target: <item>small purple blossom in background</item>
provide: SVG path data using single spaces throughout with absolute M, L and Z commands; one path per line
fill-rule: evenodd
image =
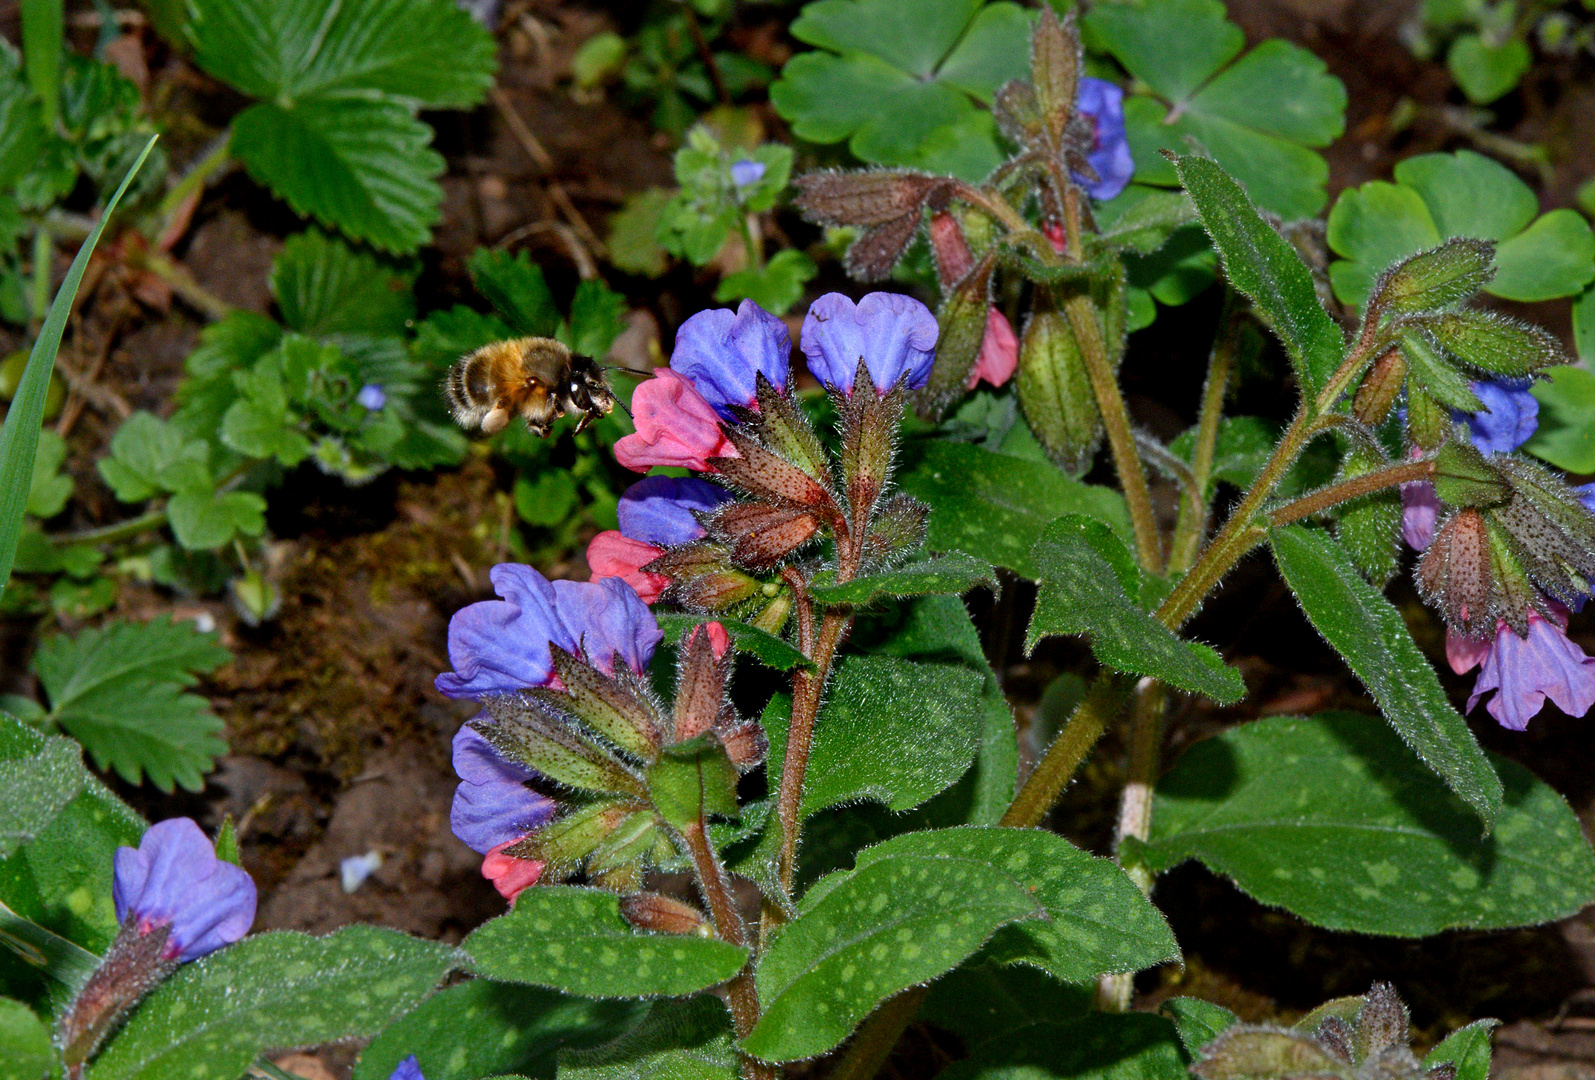
M 1473 445 L 1482 453 L 1509 453 L 1528 441 L 1536 431 L 1539 404 L 1529 391 L 1527 384 L 1520 387 L 1496 381 L 1479 381 L 1471 384 L 1472 390 L 1485 406 L 1484 411 L 1469 414 L 1461 413 L 1453 415 L 1467 425 Z
M 377 384 L 369 384 L 362 387 L 356 396 L 356 402 L 371 412 L 379 411 L 385 407 L 386 397 L 383 387 Z
M 660 476 L 647 478 L 629 487 L 619 500 L 617 511 L 620 533 L 627 538 L 663 547 L 686 543 L 702 538 L 707 532 L 694 516 L 694 512 L 707 512 L 734 498 L 730 492 L 712 483 L 694 478 L 673 478 Z
M 730 175 L 734 185 L 740 188 L 747 187 L 758 182 L 764 177 L 766 170 L 766 165 L 761 162 L 744 159 L 733 163 L 730 167 Z
M 1447 659 L 1459 675 L 1477 666 L 1481 668 L 1468 703 L 1469 711 L 1488 693 L 1495 692 L 1486 704 L 1487 711 L 1505 728 L 1522 732 L 1548 699 L 1570 716 L 1584 716 L 1595 704 L 1595 661 L 1565 634 L 1566 612 L 1553 604 L 1556 622 L 1531 609 L 1528 614 L 1528 637 L 1520 637 L 1502 621 L 1493 639 L 1475 642 L 1448 632 Z
M 390 1075 L 389 1080 L 425 1080 L 417 1059 L 412 1053 L 401 1061 Z
M 1595 483 L 1590 483 L 1572 488 L 1579 500 L 1585 508 L 1595 514 Z
M 897 293 L 871 292 L 856 303 L 841 293 L 827 293 L 811 304 L 801 330 L 801 348 L 811 373 L 828 387 L 851 396 L 860 359 L 866 361 L 877 394 L 887 394 L 900 380 L 909 389 L 922 388 L 930 376 L 939 329 L 934 315 L 919 300 Z
M 461 781 L 456 790 L 450 814 L 451 831 L 473 851 L 486 855 L 495 848 L 521 839 L 545 825 L 553 817 L 556 801 L 525 786 L 536 774 L 528 768 L 501 756 L 476 729 L 466 725 L 459 730 L 452 742 L 452 764 Z
M 254 920 L 257 897 L 255 882 L 242 868 L 218 859 L 213 845 L 192 819 L 176 818 L 155 823 L 144 833 L 138 848 L 118 847 L 114 857 L 113 899 L 118 920 L 144 934 L 161 927 L 171 928 L 161 956 L 186 963 L 243 939 Z
M 725 308 L 703 310 L 689 317 L 678 330 L 669 368 L 690 380 L 696 390 L 726 420 L 735 419 L 727 406 L 753 407 L 756 399 L 756 374 L 762 373 L 777 391 L 785 392 L 789 380 L 791 339 L 784 322 L 749 299 L 744 299 L 735 312 Z
M 1402 507 L 1402 535 L 1408 546 L 1418 551 L 1426 551 L 1433 540 L 1441 505 L 1434 484 L 1427 480 L 1400 483 Z
M 1079 113 L 1089 118 L 1094 128 L 1094 146 L 1086 158 L 1098 175 L 1098 181 L 1091 182 L 1076 174 L 1075 179 L 1093 198 L 1104 201 L 1117 197 L 1129 182 L 1135 167 L 1127 139 L 1123 111 L 1123 90 L 1112 82 L 1084 76 L 1080 81 L 1076 107 Z

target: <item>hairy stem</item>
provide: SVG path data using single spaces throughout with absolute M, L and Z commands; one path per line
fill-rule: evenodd
M 125 259 L 133 268 L 149 272 L 165 281 L 176 295 L 192 308 L 214 321 L 222 320 L 233 310 L 232 306 L 200 285 L 184 267 L 166 255 L 153 250 L 129 251 Z
M 999 822 L 1003 826 L 1026 828 L 1038 825 L 1054 804 L 1122 704 L 1128 688 L 1127 680 L 1116 673 L 1104 671 L 1095 678 L 1086 695 L 1030 774 Z
M 1377 470 L 1319 489 L 1275 509 L 1269 514 L 1269 524 L 1274 527 L 1285 525 L 1313 516 L 1341 503 L 1402 483 L 1433 478 L 1436 470 L 1435 462 L 1431 459 L 1396 464 Z
M 164 239 L 178 219 L 186 202 L 233 162 L 230 152 L 231 129 L 227 129 L 213 141 L 204 153 L 163 196 L 156 210 L 156 217 L 159 223 L 158 237 Z
M 799 812 L 815 722 L 836 650 L 851 625 L 852 615 L 833 610 L 825 614 L 816 637 L 813 651 L 809 656 L 814 668 L 796 670 L 793 677 L 794 691 L 789 729 L 779 788 L 777 811 L 782 837 L 778 873 L 782 889 L 790 893 L 801 824 Z
M 1235 351 L 1241 327 L 1238 315 L 1240 307 L 1233 290 L 1228 290 L 1219 335 L 1210 354 L 1209 367 L 1202 398 L 1196 440 L 1191 461 L 1191 468 L 1197 491 L 1196 498 L 1182 500 L 1171 546 L 1170 567 L 1176 570 L 1188 570 L 1196 558 L 1208 524 L 1209 508 L 1203 496 L 1210 478 L 1223 411 L 1223 405 L 1235 359 Z

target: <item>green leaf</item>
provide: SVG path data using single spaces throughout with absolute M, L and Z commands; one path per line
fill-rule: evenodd
M 1595 860 L 1575 818 L 1561 797 L 1519 765 L 1495 757 L 1505 790 L 1492 836 L 1480 837 L 1475 814 L 1430 774 L 1416 767 L 1410 753 L 1386 725 L 1365 714 L 1330 713 L 1312 717 L 1274 717 L 1242 725 L 1193 746 L 1157 787 L 1151 838 L 1144 852 L 1151 869 L 1162 871 L 1194 856 L 1265 904 L 1284 907 L 1316 925 L 1339 930 L 1418 937 L 1455 927 L 1500 928 L 1549 922 L 1578 910 L 1595 897 Z
M 203 775 L 227 746 L 215 734 L 225 728 L 202 697 L 182 691 L 196 682 L 196 672 L 207 672 L 232 659 L 213 634 L 198 633 L 189 622 L 175 623 L 163 616 L 147 623 L 115 622 L 71 636 L 57 635 L 42 640 L 31 666 L 49 694 L 52 721 L 80 740 L 102 769 L 112 768 L 129 783 L 139 784 L 145 775 L 162 791 L 171 791 L 174 783 L 196 792 L 203 786 Z
M 818 0 L 807 5 L 791 26 L 792 35 L 825 51 L 801 53 L 791 59 L 770 91 L 771 102 L 800 138 L 827 144 L 847 139 L 853 154 L 868 162 L 916 167 L 980 180 L 1003 159 L 991 117 L 975 105 L 989 102 L 1003 82 L 1028 76 L 1030 16 L 1007 0 L 982 5 L 979 0 L 927 0 L 910 8 L 891 0 Z
M 440 214 L 441 190 L 435 179 L 445 171 L 444 159 L 429 147 L 433 133 L 404 103 L 371 93 L 351 93 L 333 98 L 310 98 L 288 106 L 270 101 L 251 106 L 234 119 L 231 148 L 252 177 L 282 197 L 297 212 L 388 252 L 410 252 L 425 244 Z
M 647 766 L 645 773 L 651 802 L 664 821 L 680 831 L 713 817 L 737 817 L 736 790 L 738 775 L 724 749 L 717 740 L 706 734 L 689 741 L 664 748 L 657 761 Z
M 75 987 L 94 964 L 91 956 L 86 969 L 78 946 L 102 952 L 116 934 L 116 912 L 112 904 L 112 854 L 120 844 L 138 844 L 145 822 L 81 764 L 77 743 L 58 734 L 48 738 L 9 716 L 0 715 L 0 766 L 5 767 L 6 799 L 3 809 L 10 855 L 0 861 L 0 900 L 13 909 L 5 935 L 28 940 L 33 952 L 47 958 L 50 972 Z M 70 799 L 61 800 L 66 788 L 76 788 Z M 36 934 L 29 924 L 42 928 Z
M 1377 303 L 1380 310 L 1396 315 L 1438 311 L 1452 308 L 1472 297 L 1492 277 L 1495 251 L 1494 245 L 1487 242 L 1464 238 L 1452 238 L 1442 245 L 1409 257 L 1391 267 L 1388 277 L 1380 284 Z
M 322 0 L 191 0 L 188 31 L 201 67 L 251 97 L 289 104 L 313 97 L 324 98 L 361 91 L 385 94 L 428 108 L 466 108 L 481 102 L 492 80 L 495 47 L 491 36 L 466 13 L 440 0 L 347 0 L 331 7 Z
M 562 1050 L 559 1055 L 559 1080 L 733 1080 L 739 1075 L 738 1058 L 732 1041 L 728 1011 L 716 997 L 707 994 L 685 999 L 653 1001 L 632 1028 L 611 1042 L 592 1048 Z
M 905 855 L 882 859 L 829 880 L 829 887 L 810 891 L 798 914 L 767 947 L 756 971 L 756 987 L 764 1010 L 758 1024 L 740 1045 L 752 1055 L 768 1061 L 789 1061 L 819 1055 L 839 1043 L 879 1002 L 906 987 L 935 978 L 963 961 L 1005 924 L 1039 915 L 1036 902 L 1019 882 L 981 861 L 953 858 L 929 858 Z
M 414 1053 L 426 1080 L 467 1080 L 504 1073 L 553 1076 L 556 1053 L 567 1047 L 589 1045 L 613 1036 L 618 1028 L 641 1012 L 637 1004 L 576 999 L 546 989 L 475 979 L 443 990 L 391 1024 L 364 1049 L 354 1070 L 353 1080 L 387 1080 L 401 1061 Z
M 633 929 L 619 914 L 618 897 L 602 890 L 569 886 L 548 886 L 520 893 L 511 912 L 484 924 L 468 936 L 462 947 L 471 956 L 475 973 L 495 980 L 544 986 L 587 997 L 614 998 L 688 994 L 729 980 L 743 967 L 748 950 L 717 939 L 642 933 Z
M 469 268 L 478 291 L 485 296 L 517 335 L 552 336 L 557 328 L 560 317 L 540 267 L 532 262 L 528 253 L 523 251 L 515 255 L 502 251 L 484 248 L 477 251 L 469 260 Z
M 1038 969 L 1023 966 L 999 965 L 972 961 L 933 983 L 918 1016 L 920 1020 L 955 1033 L 968 1047 L 1009 1035 L 1032 1024 L 1087 1015 L 1094 1011 L 1095 989 L 1060 983 Z
M 671 201 L 670 192 L 660 188 L 651 188 L 628 197 L 621 209 L 609 217 L 609 234 L 607 242 L 612 264 L 621 271 L 651 277 L 661 276 L 667 268 L 667 253 L 656 238 L 666 207 Z
M 190 438 L 175 424 L 164 421 L 147 412 L 139 411 L 127 418 L 117 430 L 110 443 L 111 456 L 96 462 L 99 471 L 121 502 L 141 502 L 164 491 L 175 491 L 207 486 L 211 483 L 208 461 L 209 449 L 204 441 Z
M 1065 983 L 1090 984 L 1103 974 L 1136 971 L 1181 957 L 1173 935 L 1160 912 L 1115 862 L 1083 852 L 1052 832 L 990 826 L 968 826 L 949 829 L 906 833 L 860 851 L 855 858 L 858 870 L 882 860 L 903 856 L 963 859 L 985 863 L 1017 880 L 1042 907 L 1045 917 L 1014 923 L 997 931 L 980 956 L 990 962 L 1034 966 Z
M 1157 1011 L 1172 1018 L 1186 1053 L 1194 1059 L 1216 1037 L 1239 1020 L 1228 1008 L 1193 997 L 1175 997 L 1164 1001 Z
M 1207 489 L 1204 494 L 1210 498 L 1218 482 L 1226 482 L 1243 491 L 1248 489 L 1270 456 L 1278 440 L 1279 432 L 1276 424 L 1256 416 L 1228 416 L 1221 421 L 1214 449 L 1214 456 Z M 1168 444 L 1170 451 L 1189 462 L 1194 452 L 1198 427 L 1192 426 Z
M 41 519 L 47 519 L 61 512 L 72 493 L 73 486 L 71 477 L 58 473 L 64 461 L 67 449 L 64 439 L 53 430 L 41 430 L 33 467 L 28 498 L 25 511 L 28 515 Z
M 1116 1014 L 1098 1013 L 1076 1020 L 1032 1024 L 970 1048 L 971 1057 L 940 1072 L 938 1080 L 1050 1080 L 1054 1078 L 1077 1080 L 1181 1080 L 1188 1075 L 1173 1024 L 1167 1018 L 1141 1013 Z
M 880 598 L 932 594 L 960 594 L 981 586 L 996 590 L 996 579 L 990 564 L 957 551 L 878 573 L 864 576 L 842 585 L 817 586 L 810 591 L 816 601 L 828 605 L 864 606 Z
M 1570 473 L 1581 474 L 1595 473 L 1595 374 L 1584 368 L 1561 366 L 1548 370 L 1549 381 L 1536 381 L 1530 391 L 1540 404 L 1537 431 L 1523 449 Z
M 42 1019 L 23 1003 L 9 998 L 0 998 L 0 1080 L 41 1080 L 57 1068 L 57 1057 L 52 1046 L 49 1028 Z
M 411 276 L 318 230 L 311 230 L 289 238 L 272 264 L 271 288 L 286 326 L 311 337 L 343 334 L 402 336 L 416 312 Z
M 682 640 L 693 628 L 706 622 L 718 622 L 724 626 L 737 650 L 749 653 L 767 666 L 780 671 L 787 671 L 798 666 L 812 666 L 800 651 L 783 640 L 753 626 L 733 620 L 695 615 L 661 612 L 656 615 L 657 623 L 665 635 L 664 644 L 675 644 Z
M 763 268 L 748 268 L 725 276 L 715 290 L 714 299 L 722 303 L 733 303 L 745 298 L 753 300 L 766 310 L 777 315 L 785 314 L 802 297 L 805 284 L 819 272 L 811 257 L 799 250 L 787 249 L 772 256 Z
M 627 306 L 625 297 L 597 279 L 588 279 L 578 283 L 570 308 L 568 345 L 575 354 L 601 359 L 608 355 L 616 338 L 624 331 Z
M 1537 219 L 1528 228 L 1499 244 L 1496 254 L 1497 275 L 1486 287 L 1487 291 L 1505 299 L 1528 302 L 1555 299 L 1576 293 L 1595 279 L 1595 235 L 1584 218 L 1575 211 L 1564 208 L 1550 211 Z
M 1085 634 L 1098 661 L 1117 670 L 1158 677 L 1173 686 L 1210 697 L 1225 705 L 1245 696 L 1245 686 L 1239 674 L 1208 646 L 1183 640 L 1153 619 L 1140 603 L 1146 586 L 1126 546 L 1100 522 L 1069 513 L 1047 527 L 1031 553 L 1039 572 L 1037 600 L 1025 642 L 1028 654 L 1044 636 Z
M 1236 61 L 1245 40 L 1240 28 L 1226 19 L 1223 4 L 1215 0 L 1150 0 L 1135 4 L 1095 4 L 1083 21 L 1089 37 L 1112 55 L 1155 96 L 1134 95 L 1125 100 L 1126 127 L 1139 183 L 1173 186 L 1179 181 L 1159 150 L 1189 153 L 1188 139 L 1193 139 L 1242 185 L 1257 204 L 1288 219 L 1314 217 L 1326 202 L 1327 163 L 1309 147 L 1325 147 L 1344 131 L 1345 88 L 1311 52 L 1282 40 L 1267 40 Z
M 148 996 L 86 1072 L 86 1080 L 193 1080 L 197 1062 L 204 1062 L 212 1076 L 239 1076 L 265 1047 L 301 1046 L 371 1035 L 421 1002 L 461 958 L 456 949 L 389 930 L 357 924 L 317 939 L 297 932 L 265 932 L 182 967 Z
M 1491 1032 L 1501 1023 L 1493 1019 L 1480 1019 L 1454 1031 L 1424 1057 L 1424 1069 L 1431 1069 L 1443 1063 L 1454 1063 L 1457 1067 L 1456 1080 L 1489 1080 L 1492 1053 L 1491 1044 Z
M 4 592 L 10 578 L 23 517 L 29 496 L 42 418 L 54 362 L 73 303 L 91 255 L 115 209 L 156 142 L 152 137 L 121 183 L 72 262 L 35 341 L 27 363 L 0 429 L 0 592 Z
M 1293 247 L 1260 217 L 1239 185 L 1211 160 L 1187 155 L 1177 158 L 1175 167 L 1221 257 L 1231 285 L 1252 299 L 1259 315 L 1283 342 L 1298 379 L 1311 395 L 1320 390 L 1340 363 L 1345 344 L 1341 330 L 1318 301 L 1311 274 Z
M 200 490 L 174 494 L 167 504 L 168 521 L 178 542 L 187 550 L 213 550 L 229 543 L 237 532 L 247 536 L 258 536 L 264 533 L 266 500 L 256 493 L 235 491 L 225 492 Z
M 1488 44 L 1479 33 L 1463 34 L 1453 42 L 1447 56 L 1447 65 L 1458 85 L 1472 102 L 1479 105 L 1490 104 L 1514 88 L 1531 66 L 1532 56 L 1526 43 L 1519 38 L 1510 38 L 1498 44 Z
M 1581 362 L 1587 364 L 1595 362 L 1595 284 L 1586 289 L 1574 302 L 1572 316 L 1575 350 Z
M 963 551 L 1031 578 L 1038 576 L 1030 550 L 1046 525 L 1063 513 L 1080 513 L 1105 522 L 1123 539 L 1130 540 L 1132 531 L 1122 495 L 1113 489 L 1074 480 L 1049 464 L 993 453 L 971 444 L 933 441 L 910 445 L 897 480 L 899 487 L 932 507 L 926 544 L 932 551 Z
M 920 663 L 884 656 L 851 656 L 839 666 L 816 722 L 800 813 L 805 817 L 831 806 L 869 798 L 899 812 L 919 805 L 960 779 L 975 755 L 983 726 L 982 675 L 961 665 Z M 767 710 L 764 719 L 771 763 L 784 760 L 788 719 L 777 710 Z
M 1436 247 L 1442 239 L 1419 194 L 1410 187 L 1379 181 L 1373 181 L 1341 193 L 1329 215 L 1327 240 L 1335 252 L 1352 257 L 1332 263 L 1328 271 L 1336 293 L 1347 304 L 1362 309 L 1376 279 L 1387 267 L 1411 255 Z
M 1452 708 L 1428 660 L 1418 651 L 1398 610 L 1358 572 L 1344 549 L 1324 531 L 1291 526 L 1270 533 L 1276 563 L 1308 619 L 1366 686 L 1388 721 L 1421 759 L 1491 827 L 1501 807 L 1502 784 L 1462 717 Z

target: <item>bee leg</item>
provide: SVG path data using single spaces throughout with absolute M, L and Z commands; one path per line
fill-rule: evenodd
M 593 412 L 583 412 L 575 427 L 574 433 L 579 434 L 590 425 L 594 418 Z
M 491 435 L 500 431 L 508 424 L 510 417 L 509 411 L 501 403 L 489 411 L 483 418 L 480 424 L 481 430 L 485 433 Z

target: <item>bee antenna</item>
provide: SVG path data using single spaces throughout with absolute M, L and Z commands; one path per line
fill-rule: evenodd
M 634 422 L 634 416 L 630 409 L 623 403 L 617 400 L 615 403 L 628 418 Z
M 648 378 L 652 372 L 640 372 L 632 368 L 622 365 L 595 365 L 601 370 L 608 372 L 616 372 L 639 379 Z

